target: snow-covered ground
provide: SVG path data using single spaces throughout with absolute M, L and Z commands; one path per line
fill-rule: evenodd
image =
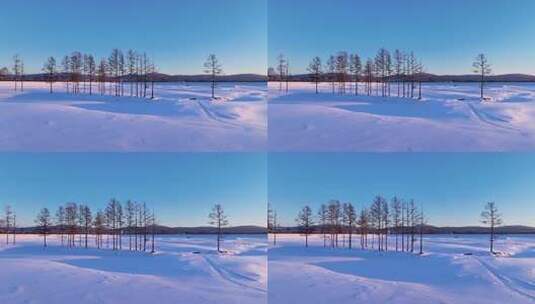
M 180 303 L 267 303 L 267 244 L 265 235 L 252 236 L 244 235 L 226 236 L 222 247 L 229 253 L 219 255 L 215 251 L 215 236 L 162 236 L 157 238 L 157 253 L 153 255 L 147 253 L 77 248 L 71 249 L 58 246 L 58 237 L 49 237 L 51 246 L 44 250 L 41 237 L 34 235 L 19 236 L 15 246 L 5 246 L 3 237 L 0 243 L 0 303 L 16 304 L 21 303 L 79 303 L 83 304 L 124 303 L 134 304 L 139 303 L 175 304 Z M 123 245 L 128 243 L 125 237 Z
M 210 87 L 208 83 L 164 83 L 155 85 L 155 100 L 126 97 L 120 97 L 82 94 L 78 95 L 65 94 L 65 84 L 57 82 L 54 86 L 56 93 L 49 95 L 47 83 L 25 82 L 25 92 L 14 92 L 12 82 L 0 82 L 0 151 L 187 151 L 260 151 L 266 149 L 267 135 L 267 126 L 266 107 L 267 87 L 265 83 L 220 83 L 215 94 L 221 98 L 214 101 L 210 100 Z M 129 95 L 129 85 L 125 84 L 125 95 Z
M 358 249 L 337 248 L 324 248 L 321 236 L 311 236 L 309 249 L 304 247 L 304 237 L 297 235 L 277 235 L 278 241 L 277 246 L 270 245 L 268 258 L 269 286 L 268 296 L 270 304 L 297 303 L 412 303 L 474 304 L 479 303 L 496 304 L 535 303 L 535 235 L 511 236 L 501 236 L 497 244 L 497 250 L 503 253 L 503 257 L 490 256 L 488 252 L 488 236 L 480 235 L 449 236 L 443 235 L 425 236 L 425 254 L 421 256 L 408 253 L 365 251 Z
M 319 94 L 315 94 L 313 83 L 289 83 L 289 93 L 280 92 L 278 82 L 271 82 L 269 86 L 268 124 L 269 128 L 268 147 L 270 151 L 441 151 L 535 151 L 535 83 L 488 83 L 485 95 L 491 99 L 482 103 L 479 99 L 478 83 L 440 84 L 423 84 L 423 100 L 414 100 L 394 97 L 388 98 L 373 96 L 356 96 L 352 94 L 353 87 L 348 85 L 348 95 L 332 94 L 329 83 L 322 83 Z M 392 84 L 391 95 L 397 95 L 397 86 Z M 363 83 L 359 91 L 364 92 Z

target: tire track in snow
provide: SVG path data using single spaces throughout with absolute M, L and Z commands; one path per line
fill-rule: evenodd
M 221 118 L 208 109 L 201 101 L 197 101 L 197 102 L 201 109 L 204 114 L 209 118 L 217 122 L 228 125 L 229 126 L 235 127 L 239 127 L 239 125 L 228 121 Z
M 216 273 L 223 279 L 241 287 L 243 287 L 251 289 L 265 293 L 267 291 L 264 289 L 260 288 L 248 285 L 248 284 L 243 283 L 238 279 L 234 277 L 237 277 L 248 280 L 252 281 L 256 281 L 255 280 L 240 274 L 223 269 L 225 268 L 220 267 L 213 261 L 208 257 L 203 255 L 204 260 L 205 260 L 212 270 Z
M 478 110 L 475 108 L 473 104 L 469 102 L 470 103 L 467 103 L 472 113 L 482 122 L 492 126 L 507 130 L 514 131 L 518 132 L 522 134 L 523 133 L 519 130 L 513 127 L 505 126 L 498 123 L 496 123 L 485 117 L 485 114 L 483 114 Z
M 483 261 L 479 258 L 475 257 L 475 258 L 495 279 L 514 293 L 529 299 L 535 303 L 535 296 L 527 293 L 515 286 L 514 282 L 517 281 L 530 285 L 529 282 L 524 282 L 520 280 L 516 279 L 512 279 L 508 277 L 497 272 L 494 268 Z

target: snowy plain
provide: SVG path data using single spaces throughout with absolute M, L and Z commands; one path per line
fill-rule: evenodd
M 49 237 L 50 246 L 45 249 L 42 245 L 42 237 L 35 235 L 18 235 L 17 244 L 6 246 L 3 238 L 0 247 L 0 303 L 20 304 L 25 303 L 81 303 L 85 304 L 100 303 L 152 303 L 165 304 L 188 303 L 240 303 L 267 304 L 267 240 L 265 235 L 226 235 L 222 247 L 226 254 L 216 254 L 215 236 L 211 235 L 179 236 L 175 235 L 157 237 L 157 250 L 155 254 L 104 249 L 67 248 L 59 246 L 59 237 Z M 123 245 L 127 247 L 128 238 L 123 238 Z
M 168 151 L 175 152 L 186 151 L 190 152 L 205 151 L 264 151 L 267 143 L 267 123 L 266 110 L 267 87 L 266 83 L 220 83 L 216 89 L 217 100 L 211 100 L 210 83 L 161 83 L 155 85 L 155 99 L 130 98 L 130 85 L 125 83 L 125 96 L 119 97 L 98 94 L 94 83 L 93 94 L 84 93 L 75 95 L 66 93 L 66 85 L 62 83 L 54 83 L 54 93 L 50 95 L 48 84 L 43 82 L 24 82 L 24 92 L 15 92 L 13 82 L 0 82 L 0 151 L 65 151 L 103 152 L 112 151 Z
M 485 95 L 490 100 L 481 102 L 479 98 L 479 88 L 477 83 L 427 83 L 422 85 L 422 100 L 398 98 L 396 84 L 391 85 L 391 97 L 363 96 L 364 84 L 359 84 L 360 96 L 354 96 L 354 86 L 348 84 L 346 95 L 331 94 L 331 83 L 320 84 L 320 93 L 316 94 L 312 83 L 297 82 L 289 83 L 288 93 L 279 90 L 279 82 L 269 82 L 268 128 L 268 150 L 273 151 L 354 151 L 393 152 L 416 151 L 431 152 L 510 151 L 535 151 L 535 83 L 487 83 Z
M 270 304 L 297 303 L 411 303 L 474 304 L 478 303 L 495 304 L 524 304 L 535 303 L 535 235 L 500 236 L 496 246 L 503 256 L 490 256 L 488 252 L 488 235 L 433 235 L 424 237 L 424 255 L 396 252 L 381 252 L 358 249 L 358 239 L 354 235 L 354 249 L 340 248 L 323 248 L 323 238 L 317 234 L 309 238 L 309 248 L 304 248 L 304 236 L 283 234 L 277 236 L 277 246 L 270 244 L 268 261 L 269 285 L 268 297 Z M 391 247 L 394 242 L 388 242 Z

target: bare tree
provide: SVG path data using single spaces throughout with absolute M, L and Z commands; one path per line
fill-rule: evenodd
M 336 60 L 334 56 L 332 54 L 328 59 L 327 61 L 328 77 L 330 79 L 332 92 L 334 95 L 335 89 L 335 85 L 336 75 L 335 77 L 336 71 Z
M 35 221 L 36 223 L 39 227 L 40 231 L 43 236 L 43 246 L 47 248 L 47 236 L 49 232 L 49 228 L 52 223 L 50 213 L 48 209 L 46 208 L 42 208 Z
M 352 246 L 352 236 L 357 220 L 357 216 L 355 208 L 352 203 L 348 202 L 350 203 L 345 203 L 343 206 L 343 218 L 345 225 L 347 228 L 347 232 L 349 237 L 348 240 L 348 246 L 351 250 Z
M 13 57 L 13 64 L 12 71 L 14 76 L 14 80 L 15 90 L 16 92 L 18 89 L 18 84 L 21 77 L 22 66 L 22 62 L 19 55 L 17 54 L 16 53 Z M 21 84 L 21 92 L 22 90 L 22 82 Z
M 339 93 L 344 94 L 345 94 L 346 90 L 347 75 L 349 66 L 348 56 L 347 52 L 341 51 L 342 52 L 338 52 L 335 58 L 336 61 L 335 66 L 337 78 L 339 85 Z
M 12 233 L 13 239 L 12 244 L 16 244 L 17 227 L 16 214 L 17 213 L 13 212 L 13 217 L 12 215 L 13 223 L 13 235 Z
M 318 216 L 320 227 L 320 232 L 322 233 L 323 237 L 323 246 L 326 247 L 326 241 L 327 223 L 327 219 L 328 221 L 327 214 L 327 206 L 324 204 L 322 204 L 319 209 L 318 212 Z
M 151 216 L 150 215 L 151 227 L 151 253 L 155 254 L 155 239 L 157 220 L 156 215 L 153 209 Z
M 414 201 L 415 200 L 410 200 L 408 206 L 408 217 L 410 229 L 410 252 L 414 252 L 414 245 L 416 241 L 416 226 L 418 222 L 418 209 Z
M 358 54 L 351 54 L 350 57 L 350 71 L 353 77 L 354 84 L 355 88 L 355 95 L 358 95 L 358 87 L 360 75 L 362 72 L 362 65 L 361 60 Z
M 423 253 L 423 233 L 425 222 L 425 218 L 423 210 L 423 205 L 420 209 L 419 220 L 420 220 L 419 229 L 419 254 L 422 255 Z
M 342 214 L 341 205 L 338 200 L 331 200 L 327 205 L 327 217 L 330 233 L 331 247 L 339 247 L 339 235 L 342 229 L 341 225 L 342 219 Z
M 399 234 L 401 226 L 401 202 L 397 197 L 393 197 L 391 201 L 392 219 L 393 226 L 394 230 L 393 231 L 395 235 L 395 250 L 398 251 L 399 249 Z
M 155 61 L 150 61 L 149 68 L 149 76 L 151 83 L 151 95 L 150 99 L 154 99 L 154 87 L 156 79 L 157 67 L 154 62 Z
M 486 57 L 483 53 L 477 55 L 473 63 L 473 68 L 474 73 L 480 75 L 480 96 L 481 100 L 484 100 L 484 91 L 485 77 L 491 74 L 492 70 L 491 71 L 491 66 Z
M 120 75 L 120 57 L 121 53 L 119 49 L 115 48 L 114 48 L 108 58 L 107 66 L 111 77 L 114 83 L 114 94 L 115 96 L 119 96 L 119 92 L 120 92 L 118 84 L 118 80 Z
M 94 57 L 91 55 L 87 55 L 86 61 L 87 67 L 88 76 L 89 84 L 89 94 L 92 95 L 92 83 L 96 73 L 96 65 Z
M 134 96 L 134 82 L 136 70 L 136 61 L 137 55 L 135 51 L 130 49 L 127 53 L 127 71 L 129 76 L 130 86 L 130 96 Z
M 132 250 L 133 243 L 132 236 L 134 226 L 135 212 L 135 204 L 130 200 L 129 199 L 126 203 L 125 208 L 126 213 L 125 216 L 129 241 L 129 250 Z
M 67 93 L 69 92 L 70 88 L 71 63 L 70 62 L 71 58 L 68 56 L 64 56 L 61 63 L 62 69 L 62 71 L 64 75 L 66 83 L 66 88 Z
M 495 254 L 494 247 L 494 243 L 496 239 L 495 232 L 496 227 L 500 226 L 503 222 L 500 214 L 495 203 L 496 202 L 489 202 L 484 206 L 484 210 L 481 214 L 481 222 L 486 225 L 490 226 L 490 245 L 489 249 L 491 254 Z
M 65 220 L 67 231 L 67 241 L 68 247 L 75 247 L 75 236 L 78 230 L 78 208 L 76 203 L 72 202 L 65 204 Z
M 107 72 L 108 70 L 107 63 L 105 59 L 101 59 L 97 70 L 97 80 L 99 84 L 98 86 L 100 94 L 104 95 L 106 91 Z
M 85 236 L 85 240 L 84 245 L 85 243 L 85 248 L 88 248 L 88 235 L 93 222 L 91 210 L 90 210 L 89 206 L 85 205 L 81 205 L 80 209 L 83 228 Z
M 55 217 L 56 225 L 59 230 L 61 241 L 61 245 L 64 245 L 64 238 L 65 230 L 64 232 L 65 224 L 65 210 L 63 206 L 59 206 L 56 212 Z
M 305 206 L 300 210 L 296 219 L 296 221 L 299 227 L 300 227 L 300 231 L 305 235 L 305 247 L 308 247 L 308 236 L 311 232 L 313 223 L 312 210 L 309 206 Z
M 273 245 L 276 245 L 277 243 L 277 234 L 279 226 L 277 210 L 273 210 L 273 220 L 272 225 L 273 241 Z
M 364 67 L 364 72 L 366 79 L 366 93 L 369 97 L 372 93 L 372 82 L 374 78 L 374 72 L 375 68 L 374 63 L 371 59 L 368 58 Z
M 403 77 L 403 73 L 402 75 L 403 69 L 403 54 L 400 50 L 396 49 L 394 52 L 394 67 L 393 67 L 396 79 L 397 87 L 397 96 L 400 97 L 400 84 Z
M 105 229 L 105 217 L 102 211 L 98 210 L 96 214 L 93 223 L 95 233 L 95 237 L 96 247 L 100 249 L 102 246 L 103 241 L 102 238 L 102 234 L 104 233 Z
M 276 68 L 279 75 L 279 91 L 282 91 L 282 83 L 284 79 L 284 77 L 287 71 L 287 69 L 286 64 L 287 66 L 286 60 L 283 54 L 279 54 L 277 58 L 277 66 Z
M 80 93 L 80 87 L 79 83 L 82 78 L 82 54 L 76 51 L 71 53 L 70 60 L 70 64 L 71 78 L 73 83 L 73 87 L 72 89 L 73 93 L 77 94 Z
M 56 65 L 56 61 L 54 57 L 49 57 L 45 63 L 43 67 L 43 71 L 44 71 L 46 75 L 46 79 L 50 86 L 50 93 L 53 93 L 53 84 L 56 80 L 57 69 Z
M 220 243 L 222 239 L 222 228 L 223 228 L 228 225 L 228 221 L 227 217 L 224 213 L 223 207 L 219 204 L 217 204 L 213 206 L 212 210 L 209 214 L 209 224 L 214 225 L 217 229 L 217 251 L 221 253 L 220 247 Z
M 309 65 L 307 69 L 311 74 L 313 80 L 315 84 L 315 89 L 316 95 L 318 92 L 318 84 L 321 80 L 322 68 L 321 58 L 316 56 L 312 60 Z
M 222 68 L 215 54 L 210 54 L 204 64 L 205 72 L 211 76 L 211 92 L 212 98 L 216 98 L 215 97 L 216 77 L 222 73 Z
M 13 229 L 13 211 L 11 206 L 10 205 L 6 205 L 4 209 L 4 220 L 5 224 L 6 240 L 6 244 L 9 244 L 10 240 L 9 239 L 10 233 L 10 229 Z
M 360 228 L 361 244 L 361 249 L 364 249 L 368 247 L 368 242 L 369 222 L 369 211 L 365 208 L 363 208 L 360 213 L 357 223 L 358 224 Z

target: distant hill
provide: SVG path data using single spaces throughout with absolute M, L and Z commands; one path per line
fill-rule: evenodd
M 217 229 L 213 227 L 206 226 L 192 227 L 170 227 L 159 225 L 155 226 L 155 233 L 158 234 L 213 234 L 217 233 Z M 264 227 L 249 225 L 245 225 L 241 226 L 227 227 L 222 229 L 223 233 L 228 234 L 265 234 L 268 230 Z M 39 227 L 25 227 L 23 228 L 18 228 L 17 231 L 19 233 L 39 233 Z M 51 233 L 58 233 L 59 231 L 58 226 L 54 226 L 49 228 Z M 149 231 L 153 231 L 151 227 L 149 227 Z
M 158 82 L 206 82 L 211 81 L 211 77 L 205 74 L 193 75 L 171 75 L 159 73 L 149 74 L 148 79 Z M 263 82 L 267 81 L 267 77 L 263 75 L 253 74 L 232 74 L 230 75 L 221 75 L 216 77 L 218 82 Z M 29 74 L 24 76 L 24 81 L 46 81 L 46 74 L 40 73 L 36 74 Z M 60 73 L 56 75 L 56 81 L 66 81 L 71 75 L 67 73 Z M 126 76 L 114 78 L 110 78 L 110 80 L 122 79 L 124 81 L 129 81 L 135 79 L 127 74 Z M 8 81 L 12 80 L 12 75 L 2 76 L 1 80 Z
M 480 76 L 475 74 L 459 75 L 438 75 L 427 73 L 421 73 L 414 76 L 417 81 L 428 82 L 477 82 L 480 80 Z M 487 82 L 535 82 L 535 75 L 521 74 L 503 74 L 501 75 L 492 75 L 485 78 Z M 313 81 L 311 74 L 298 74 L 289 76 L 289 81 Z M 334 74 L 322 74 L 322 81 L 330 81 L 330 79 L 334 78 Z M 269 81 L 278 81 L 277 75 L 269 75 Z M 395 81 L 397 77 L 391 76 L 390 80 Z
M 440 227 L 429 225 L 424 225 L 423 233 L 428 234 L 485 234 L 490 233 L 490 228 L 486 227 L 478 226 L 471 226 L 449 227 Z M 535 227 L 524 226 L 518 225 L 511 225 L 509 226 L 501 226 L 496 228 L 496 234 L 535 234 Z M 300 233 L 300 228 L 291 226 L 293 227 L 280 227 L 278 231 L 282 233 Z M 320 226 L 314 226 L 313 229 L 314 232 L 319 233 L 320 231 Z M 358 228 L 354 231 L 358 232 Z M 417 230 L 420 228 L 417 226 Z

